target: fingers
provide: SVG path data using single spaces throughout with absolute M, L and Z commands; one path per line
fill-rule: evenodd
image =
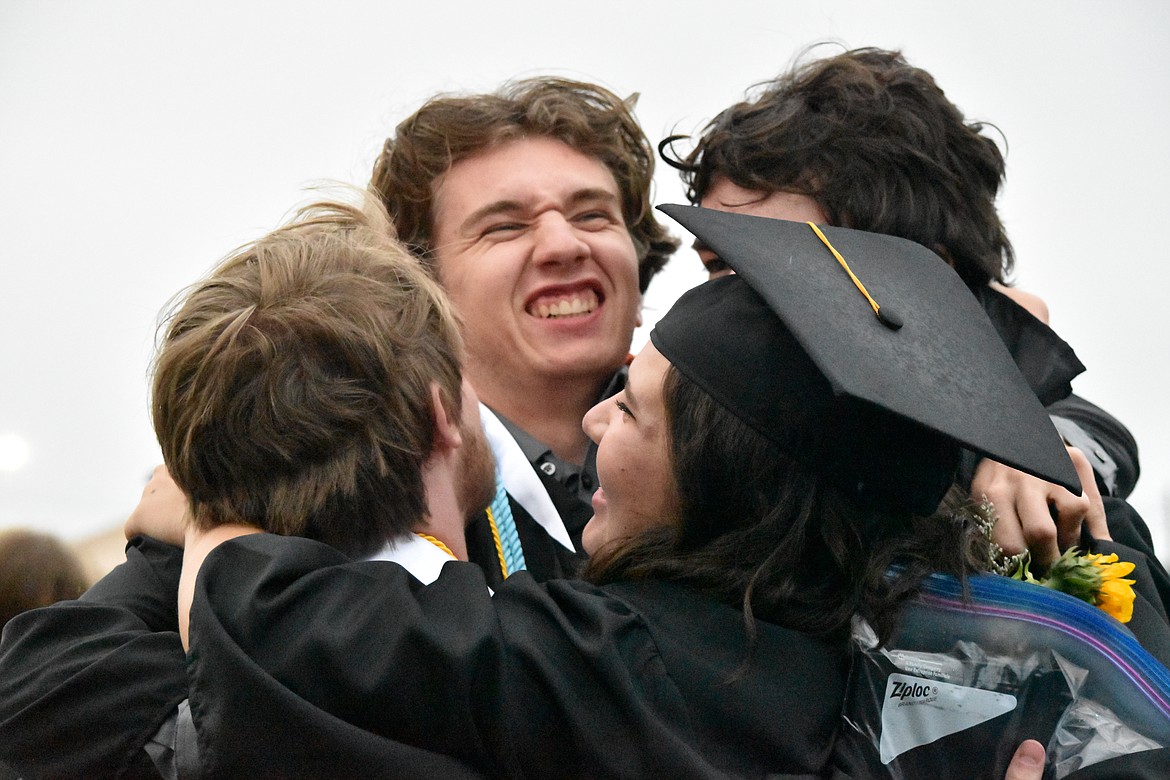
M 996 521 L 991 533 L 992 541 L 1000 547 L 1009 556 L 1019 554 L 1028 548 L 1023 533 L 1022 525 L 1012 503 L 1008 501 L 999 500 L 993 495 L 989 495 L 984 492 L 982 495 L 995 507 Z
M 977 467 L 972 484 L 972 495 L 977 498 L 984 496 L 994 505 L 998 519 L 991 537 L 1009 556 L 1030 550 L 1035 571 L 1046 569 L 1059 558 L 1062 551 L 1077 544 L 1080 538 L 1082 523 L 1090 511 L 1091 503 L 1088 490 L 1079 497 L 1060 487 L 985 458 Z M 1092 481 L 1091 468 L 1086 460 L 1080 455 Z M 1104 518 L 1103 504 L 1099 509 L 1099 516 Z
M 1008 483 L 1003 465 L 985 458 L 978 464 L 972 481 L 971 490 L 972 497 L 977 500 L 985 498 L 995 507 L 997 519 L 992 535 L 994 540 L 1008 555 L 1014 555 L 1024 551 L 1027 547 L 1022 527 L 1015 509 L 1014 492 Z
M 1050 515 L 1055 524 L 1059 549 L 1064 550 L 1079 543 L 1082 524 L 1089 509 L 1089 500 L 1084 494 L 1077 496 L 1062 488 L 1053 485 L 1047 500 L 1051 509 Z
M 1086 456 L 1078 449 L 1074 447 L 1067 447 L 1069 455 L 1081 481 L 1083 493 L 1082 497 L 1087 506 L 1084 518 L 1084 524 L 1090 536 L 1094 539 L 1112 541 L 1108 527 L 1103 502 L 1091 464 Z
M 1045 757 L 1044 747 L 1037 740 L 1025 740 L 1017 749 L 1009 765 L 1005 775 L 1005 780 L 1040 780 L 1043 774 Z
M 1054 563 L 1063 551 L 1079 543 L 1083 526 L 1094 539 L 1111 540 L 1102 501 L 1090 463 L 1080 450 L 1069 446 L 1068 451 L 1082 484 L 1082 494 L 1077 496 L 1065 489 L 985 458 L 978 464 L 972 483 L 972 496 L 977 499 L 985 496 L 993 505 L 998 519 L 992 533 L 992 540 L 1011 556 L 1026 550 L 1030 550 L 1035 571 L 1045 570 Z
M 999 463 L 985 459 L 978 465 L 972 484 L 972 495 L 977 498 L 984 496 L 994 505 L 998 519 L 992 532 L 992 540 L 1011 556 L 1030 549 L 1036 570 L 1047 568 L 1059 557 L 1058 530 L 1049 509 L 1050 492 L 1059 488 Z
M 1031 551 L 1033 560 L 1041 570 L 1049 568 L 1059 557 L 1062 548 L 1060 544 L 1060 532 L 1062 520 L 1055 517 L 1050 508 L 1050 495 L 1044 483 L 1038 482 L 1034 485 L 1028 485 L 1022 488 L 1016 498 L 1018 516 L 1027 548 Z M 1079 514 L 1076 520 L 1076 532 L 1079 533 Z M 1065 519 L 1066 526 L 1071 523 Z
M 140 535 L 152 536 L 162 541 L 181 546 L 183 541 L 183 533 L 189 511 L 189 505 L 186 497 L 175 483 L 164 466 L 160 465 L 154 471 L 150 480 L 144 488 L 141 499 L 124 524 L 124 533 L 127 539 Z

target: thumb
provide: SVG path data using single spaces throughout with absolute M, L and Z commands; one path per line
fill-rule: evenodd
M 1005 780 L 1041 780 L 1044 768 L 1045 752 L 1043 747 L 1037 740 L 1025 740 L 1017 749 L 1005 774 Z

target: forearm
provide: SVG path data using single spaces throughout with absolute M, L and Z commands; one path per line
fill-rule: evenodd
M 176 632 L 149 632 L 116 608 L 75 603 L 24 615 L 10 623 L 0 660 L 0 757 L 30 775 L 66 777 L 154 776 L 153 766 L 142 748 L 186 695 L 184 658 Z
M 79 599 L 22 614 L 8 623 L 0 649 L 0 758 L 31 775 L 90 777 L 121 776 L 154 776 L 152 764 L 141 748 L 186 695 L 185 663 L 175 618 L 175 596 L 181 550 L 145 540 L 136 540 L 127 548 L 127 560 Z

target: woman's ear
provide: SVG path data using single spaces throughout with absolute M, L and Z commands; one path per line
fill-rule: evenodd
M 438 453 L 449 453 L 457 449 L 462 443 L 458 420 L 450 418 L 442 399 L 442 393 L 437 382 L 432 382 L 430 387 L 431 391 L 431 412 L 434 428 L 434 432 L 432 450 Z

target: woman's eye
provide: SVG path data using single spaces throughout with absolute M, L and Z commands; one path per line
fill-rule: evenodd
M 626 404 L 619 400 L 614 400 L 617 407 L 623 414 L 633 418 L 634 416 L 631 411 Z

